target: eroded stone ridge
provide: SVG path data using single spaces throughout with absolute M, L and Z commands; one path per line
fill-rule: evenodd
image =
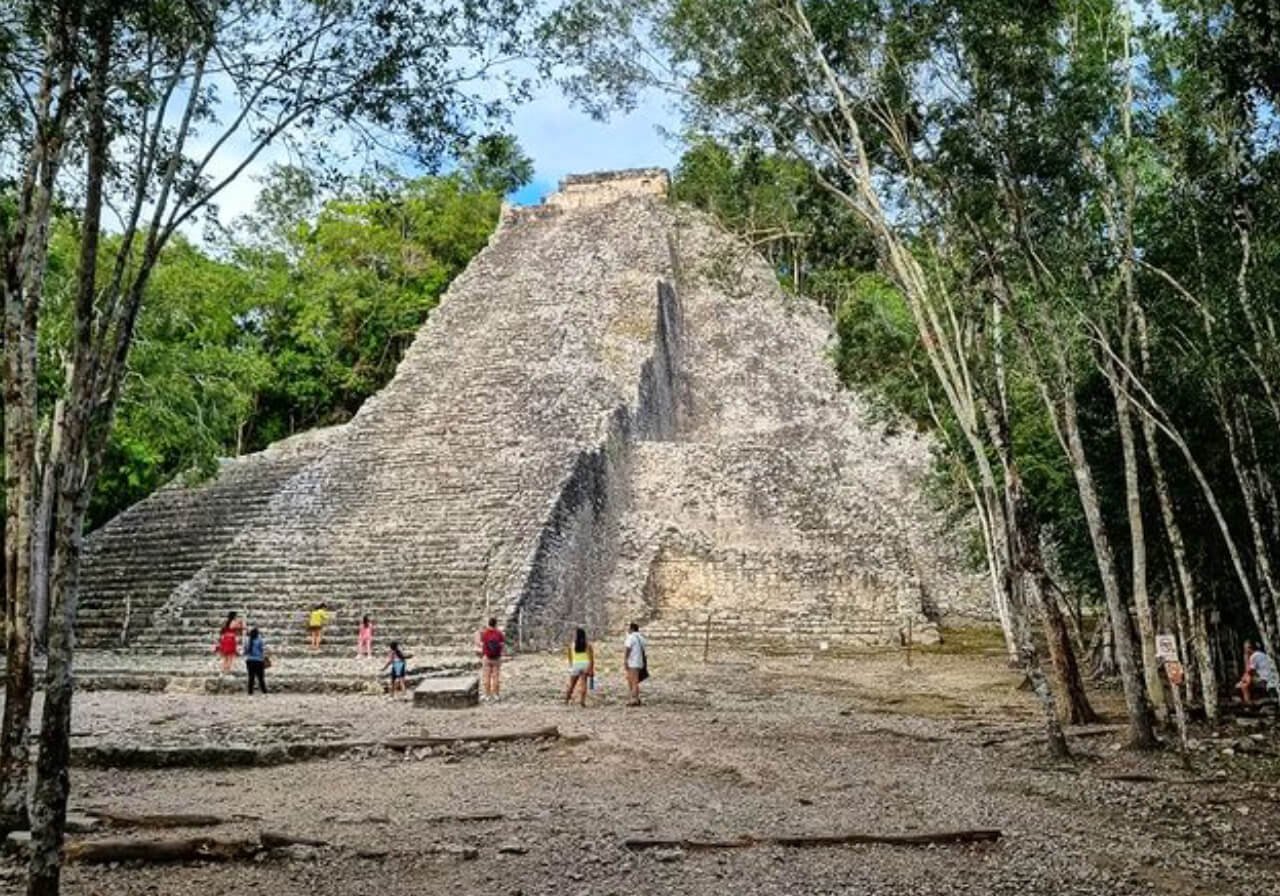
M 346 648 L 363 613 L 376 618 L 380 639 L 464 647 L 485 615 L 503 616 L 517 644 L 553 645 L 579 622 L 599 631 L 638 617 L 660 637 L 702 639 L 709 619 L 716 634 L 804 645 L 884 642 L 909 625 L 918 638 L 933 636 L 937 615 L 979 607 L 981 593 L 920 493 L 929 447 L 913 435 L 886 435 L 854 397 L 840 391 L 829 362 L 830 322 L 820 310 L 782 293 L 767 265 L 701 215 L 666 204 L 667 174 L 648 169 L 571 178 L 538 208 L 509 210 L 493 240 L 452 287 L 405 356 L 393 380 L 347 424 L 229 462 L 209 484 L 162 489 L 90 537 L 82 579 L 80 639 L 89 645 L 207 650 L 221 618 L 234 608 L 280 645 L 302 642 L 305 610 L 323 600 L 335 614 L 329 641 Z

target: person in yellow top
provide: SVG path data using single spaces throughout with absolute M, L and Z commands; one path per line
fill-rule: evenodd
M 323 630 L 330 616 L 325 603 L 319 603 L 309 612 L 307 625 L 310 649 L 316 650 L 320 649 Z
M 592 646 L 588 641 L 585 629 L 578 627 L 575 632 L 574 639 L 567 649 L 567 655 L 570 665 L 569 682 L 564 698 L 566 704 L 572 701 L 575 689 L 581 688 L 580 705 L 585 707 L 588 687 L 593 684 L 594 674 L 594 654 Z

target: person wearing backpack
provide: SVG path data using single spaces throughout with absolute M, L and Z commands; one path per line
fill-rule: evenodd
M 477 646 L 482 668 L 482 702 L 498 702 L 500 698 L 500 677 L 501 663 L 505 648 L 505 636 L 501 629 L 497 627 L 497 618 L 490 617 L 486 628 L 479 632 L 477 638 Z
M 639 633 L 639 624 L 632 622 L 629 626 L 629 632 L 624 642 L 624 667 L 629 693 L 628 706 L 641 706 L 640 684 L 649 677 L 647 665 L 647 640 Z

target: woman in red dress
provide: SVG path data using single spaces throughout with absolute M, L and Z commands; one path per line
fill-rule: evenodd
M 219 655 L 221 673 L 225 674 L 231 671 L 232 660 L 239 654 L 239 642 L 244 626 L 243 621 L 239 620 L 235 611 L 231 611 L 222 627 L 215 651 Z

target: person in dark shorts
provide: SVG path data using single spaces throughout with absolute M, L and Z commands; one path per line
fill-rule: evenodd
M 482 690 L 481 701 L 486 702 L 496 702 L 500 700 L 500 678 L 501 664 L 505 648 L 505 635 L 497 626 L 497 619 L 490 616 L 487 627 L 477 634 L 477 649 L 481 658 L 482 676 Z
M 263 694 L 267 694 L 267 688 L 265 682 L 265 672 L 268 662 L 268 657 L 263 639 L 258 628 L 254 627 L 249 632 L 245 645 L 244 654 L 248 678 L 248 692 L 251 696 L 254 692 L 255 680 Z
M 393 698 L 399 693 L 404 693 L 406 688 L 407 662 L 408 656 L 402 651 L 397 642 L 392 641 L 389 645 L 389 653 L 383 668 L 389 669 L 390 677 L 389 692 Z

